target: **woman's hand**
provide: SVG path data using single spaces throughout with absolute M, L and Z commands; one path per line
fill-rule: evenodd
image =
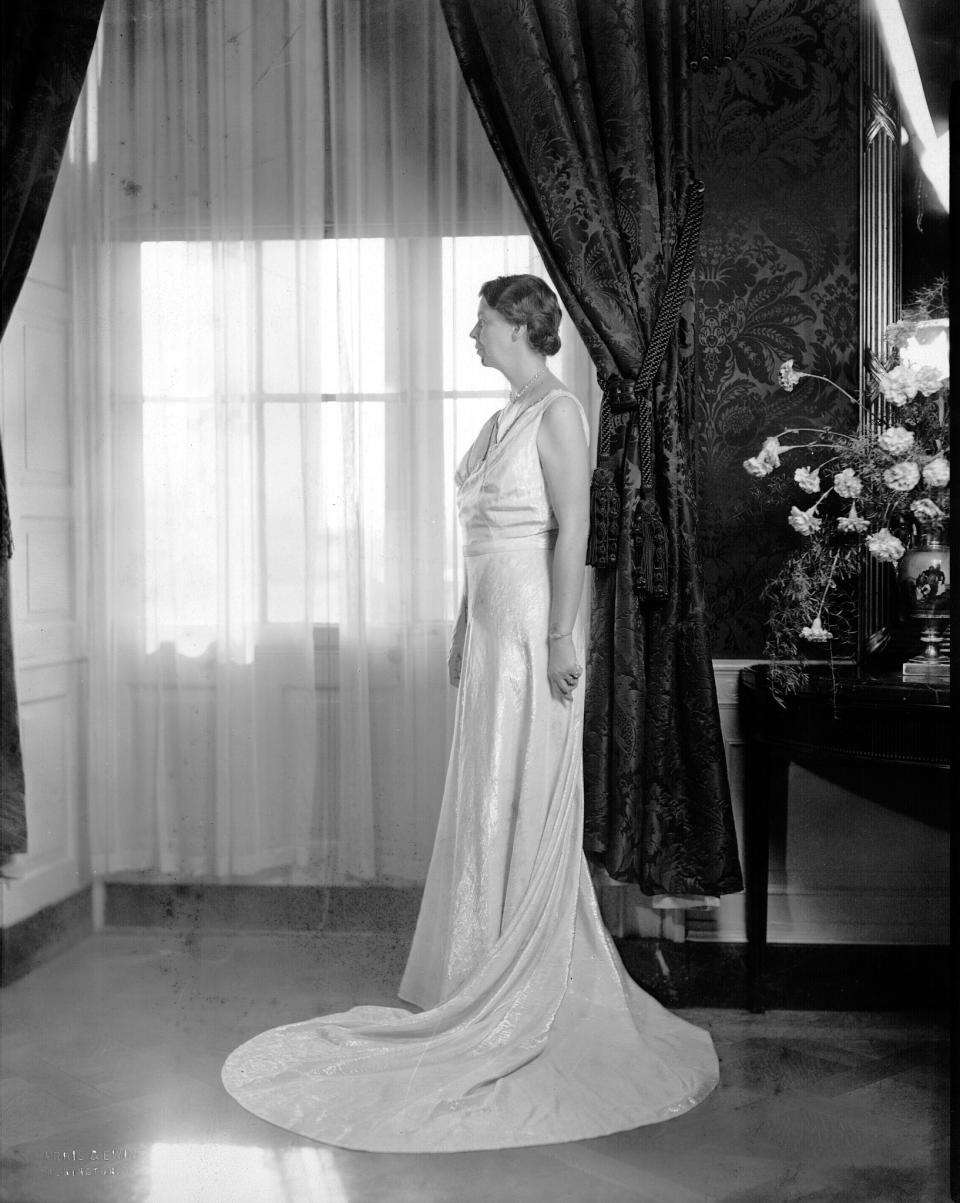
M 577 661 L 573 640 L 571 634 L 558 637 L 551 637 L 549 641 L 548 676 L 554 697 L 567 702 L 571 701 L 582 673 L 582 668 Z

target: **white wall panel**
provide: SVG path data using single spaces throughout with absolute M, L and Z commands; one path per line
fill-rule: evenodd
M 30 621 L 40 619 L 72 620 L 75 615 L 75 564 L 73 523 L 66 519 L 34 519 L 26 521 L 24 553 L 22 564 L 26 579 L 26 619 Z
M 73 832 L 75 824 L 67 809 L 71 792 L 69 784 L 76 769 L 75 758 L 71 753 L 73 722 L 71 700 L 67 694 L 32 699 L 25 695 L 20 702 L 21 737 L 27 793 L 27 812 L 31 859 L 37 863 L 70 856 L 74 850 Z
M 15 858 L 14 869 L 18 876 L 3 885 L 2 925 L 6 927 L 67 896 L 86 883 L 85 817 L 81 804 L 81 708 L 79 704 L 82 664 L 74 663 L 22 666 L 18 668 L 19 709 L 26 790 L 29 849 L 27 855 Z
M 28 314 L 24 329 L 24 420 L 25 430 L 24 455 L 26 472 L 54 478 L 65 485 L 70 481 L 70 436 L 68 371 L 70 363 L 69 342 L 69 328 L 66 322 L 31 322 Z
M 85 643 L 78 607 L 82 597 L 82 552 L 77 542 L 79 498 L 74 490 L 76 454 L 74 407 L 77 403 L 71 365 L 72 317 L 70 290 L 69 206 L 70 172 L 64 165 L 30 273 L 17 302 L 0 349 L 0 409 L 15 551 L 10 563 L 12 619 L 27 802 L 28 851 L 14 859 L 0 891 L 0 924 L 9 926 L 74 893 L 90 880 L 83 756 L 85 709 L 80 703 Z

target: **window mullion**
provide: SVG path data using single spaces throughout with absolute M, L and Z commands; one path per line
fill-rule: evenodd
M 248 400 L 254 406 L 254 426 L 257 515 L 256 530 L 258 572 L 257 589 L 259 626 L 264 630 L 268 620 L 268 572 L 266 470 L 266 458 L 264 406 L 263 329 L 263 290 L 261 286 L 263 271 L 263 243 L 258 239 L 253 245 L 253 282 L 255 325 L 252 337 L 255 385 L 255 395 Z

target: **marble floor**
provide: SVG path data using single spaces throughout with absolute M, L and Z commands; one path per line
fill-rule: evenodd
M 688 1009 L 681 1013 L 712 1032 L 721 1060 L 722 1085 L 697 1109 L 667 1123 L 589 1141 L 517 1150 L 437 1155 L 364 1154 L 316 1144 L 262 1122 L 239 1107 L 219 1085 L 220 1064 L 233 1047 L 261 1029 L 362 1003 L 392 1003 L 408 943 L 402 936 L 349 933 L 316 935 L 192 934 L 142 929 L 96 934 L 0 993 L 3 1151 L 0 1196 L 7 1203 L 415 1203 L 816 1203 L 947 1203 L 947 1028 L 935 1015 L 784 1011 L 755 1016 L 736 1010 Z

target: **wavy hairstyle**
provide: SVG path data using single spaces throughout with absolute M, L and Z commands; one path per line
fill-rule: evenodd
M 558 332 L 561 319 L 561 312 L 556 295 L 545 281 L 531 273 L 498 277 L 483 284 L 479 294 L 488 306 L 498 311 L 509 323 L 526 326 L 528 339 L 532 349 L 545 356 L 555 355 L 562 347 Z

